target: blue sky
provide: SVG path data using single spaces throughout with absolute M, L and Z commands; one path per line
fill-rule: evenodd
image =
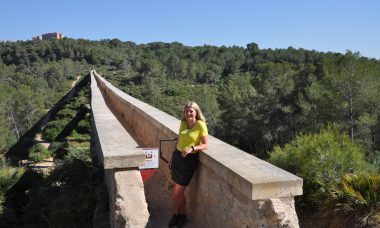
M 347 50 L 360 52 L 363 56 L 380 59 L 380 1 L 376 0 L 231 0 L 94 0 L 66 0 L 62 1 L 34 0 L 0 0 L 0 40 L 27 40 L 34 36 L 49 32 L 61 32 L 68 37 L 94 40 L 118 38 L 123 41 L 132 41 L 139 44 L 158 41 L 167 42 L 172 42 L 176 41 L 191 46 L 205 45 L 228 46 L 235 45 L 245 47 L 249 43 L 254 42 L 258 44 L 260 48 L 286 48 L 290 46 L 325 52 L 329 51 L 343 53 Z

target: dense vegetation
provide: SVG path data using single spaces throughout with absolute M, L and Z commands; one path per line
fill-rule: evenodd
M 22 149 L 27 151 L 28 159 L 27 165 L 23 159 L 19 164 L 24 163 L 25 168 L 11 168 L 20 170 L 18 177 L 13 176 L 12 189 L 7 184 L 5 189 L 0 189 L 2 193 L 6 195 L 0 203 L 3 209 L 0 218 L 0 226 L 13 227 L 93 227 L 93 220 L 97 221 L 97 227 L 108 227 L 108 219 L 104 218 L 107 213 L 107 198 L 103 180 L 103 168 L 97 164 L 96 159 L 91 156 L 90 137 L 89 77 L 86 77 L 74 88 L 75 96 L 66 100 L 49 112 L 50 116 L 47 122 L 39 122 L 21 137 L 15 146 L 10 149 L 6 156 L 14 160 L 19 157 L 23 157 Z M 54 161 L 55 167 L 44 167 L 48 165 Z M 8 172 L 11 166 L 7 165 L 7 169 L 0 169 Z M 100 222 L 96 218 L 103 217 L 104 221 Z
M 377 180 L 375 176 L 379 176 L 380 149 L 380 60 L 364 58 L 358 53 L 325 53 L 290 47 L 286 49 L 261 49 L 254 42 L 244 47 L 218 47 L 206 45 L 197 47 L 190 47 L 177 43 L 153 43 L 138 45 L 132 42 L 122 42 L 117 39 L 96 41 L 65 39 L 61 41 L 31 42 L 0 42 L 0 152 L 4 154 L 30 126 L 68 90 L 70 81 L 94 68 L 116 86 L 135 97 L 153 105 L 177 117 L 181 115 L 182 104 L 187 100 L 196 100 L 204 110 L 211 134 L 254 155 L 272 162 L 304 178 L 306 190 L 301 202 L 311 202 L 315 205 L 327 204 L 333 201 L 340 205 L 351 205 L 351 214 L 355 207 L 347 196 L 351 194 L 338 191 L 338 186 L 354 186 L 355 178 L 364 171 L 371 170 L 368 180 Z M 54 121 L 49 123 L 44 130 L 45 137 L 52 141 L 58 136 L 60 127 L 66 124 L 64 118 L 74 114 L 69 110 L 62 110 Z M 377 195 L 369 198 L 370 202 L 379 200 Z M 370 206 L 372 212 L 379 209 L 374 206 Z M 367 187 L 362 187 L 355 192 L 363 191 Z M 369 189 L 380 184 L 374 182 Z

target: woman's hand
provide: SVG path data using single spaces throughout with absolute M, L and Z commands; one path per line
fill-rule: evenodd
M 181 154 L 182 157 L 186 157 L 187 155 L 188 154 L 194 151 L 193 150 L 191 147 L 186 147 L 182 153 Z
M 186 147 L 183 152 L 182 150 L 181 156 L 184 157 L 188 156 L 186 155 L 193 152 L 194 151 L 200 151 L 207 150 L 208 148 L 208 135 L 201 137 L 201 144 L 197 145 L 198 146 Z

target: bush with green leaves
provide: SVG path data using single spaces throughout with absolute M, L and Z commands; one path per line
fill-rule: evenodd
M 81 120 L 78 124 L 77 128 L 77 132 L 82 133 L 90 133 L 91 128 L 90 121 L 89 119 L 85 119 Z
M 351 173 L 368 168 L 369 166 L 365 159 L 363 148 L 350 141 L 348 135 L 339 132 L 338 130 L 329 128 L 323 129 L 319 133 L 298 135 L 292 142 L 282 147 L 275 147 L 269 158 L 269 162 L 286 170 L 302 178 L 303 178 L 304 193 L 302 199 L 305 203 L 317 205 L 323 202 L 329 190 L 336 187 L 343 178 L 345 174 Z
M 91 144 L 87 141 L 88 142 L 69 142 L 67 149 L 67 153 L 65 157 L 64 156 L 65 160 L 72 160 L 76 159 L 80 160 L 84 162 L 91 162 L 90 145 Z
M 64 106 L 67 108 L 71 108 L 69 109 L 75 110 L 79 109 L 83 104 L 82 104 L 83 102 L 77 97 L 74 98 L 74 99 L 69 102 L 69 103 Z
M 339 206 L 343 208 L 346 212 L 350 212 L 355 210 L 359 210 L 364 208 L 370 211 L 373 210 L 380 210 L 380 174 L 375 172 L 358 172 L 351 174 L 346 174 L 343 179 L 342 182 L 337 185 L 337 187 L 331 190 L 331 194 L 334 204 Z
M 78 111 L 69 108 L 65 108 L 61 110 L 56 114 L 56 118 L 60 119 L 65 118 L 71 119 L 76 116 L 77 112 Z
M 372 153 L 367 156 L 369 161 L 370 161 L 371 164 L 375 167 L 377 167 L 377 172 L 379 172 L 380 174 L 380 151 L 373 151 Z
M 40 144 L 36 144 L 30 148 L 29 151 L 29 158 L 34 161 L 37 162 L 42 161 L 44 159 L 48 158 L 52 156 L 52 152 L 51 152 Z
M 7 161 L 3 158 L 1 158 L 0 161 L 0 214 L 4 213 L 3 212 L 3 204 L 5 200 L 5 194 L 21 177 L 24 174 L 25 170 L 24 168 L 14 167 L 10 166 Z
M 92 167 L 86 163 L 80 160 L 65 161 L 63 165 L 54 169 L 49 176 L 45 177 L 39 184 L 32 187 L 28 192 L 28 202 L 25 206 L 24 214 L 22 216 L 24 227 L 92 227 L 92 220 L 95 206 L 94 204 L 95 200 L 94 189 L 91 182 L 91 171 Z
M 48 122 L 44 129 L 43 128 L 43 133 L 45 138 L 52 141 L 56 139 L 56 138 L 63 130 L 68 123 L 70 121 L 66 119 L 62 119 L 60 120 L 55 120 Z
M 73 160 L 75 159 L 80 160 L 84 162 L 91 162 L 90 151 L 90 150 L 88 147 L 87 149 L 81 148 L 70 148 L 68 154 L 65 156 L 65 160 Z
M 66 137 L 67 140 L 78 141 L 87 141 L 91 139 L 91 135 L 88 133 L 83 134 L 79 133 L 74 129 L 69 136 Z
M 52 152 L 50 153 L 55 153 L 57 150 L 62 149 L 64 143 L 62 142 L 57 141 L 53 141 L 50 145 L 48 149 Z

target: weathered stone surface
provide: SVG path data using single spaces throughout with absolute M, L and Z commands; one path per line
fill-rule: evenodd
M 247 197 L 237 188 L 229 183 L 222 177 L 207 166 L 202 164 L 196 173 L 195 177 L 191 182 L 187 196 L 189 200 L 189 208 L 193 216 L 201 227 L 299 227 L 298 220 L 295 210 L 293 197 L 264 199 L 260 200 L 253 200 Z
M 97 136 L 98 143 L 100 147 L 101 153 L 99 154 L 104 165 L 104 169 L 120 168 L 137 167 L 145 163 L 145 156 L 142 150 L 128 132 L 124 128 L 123 126 L 108 107 L 96 82 L 93 76 L 91 76 L 91 100 L 93 124 L 92 128 L 93 134 Z
M 138 170 L 106 170 L 105 176 L 108 187 L 110 204 L 110 219 L 111 227 L 120 228 L 124 227 L 139 228 L 144 228 L 147 226 L 149 218 L 149 214 L 145 197 L 142 179 Z
M 206 152 L 202 154 L 201 159 L 202 164 L 209 166 L 211 170 L 219 175 L 223 180 L 229 183 L 248 198 L 253 200 L 260 199 L 265 199 L 279 197 L 291 197 L 302 194 L 302 179 L 265 161 L 261 160 L 222 141 L 212 137 L 209 138 L 209 148 Z

